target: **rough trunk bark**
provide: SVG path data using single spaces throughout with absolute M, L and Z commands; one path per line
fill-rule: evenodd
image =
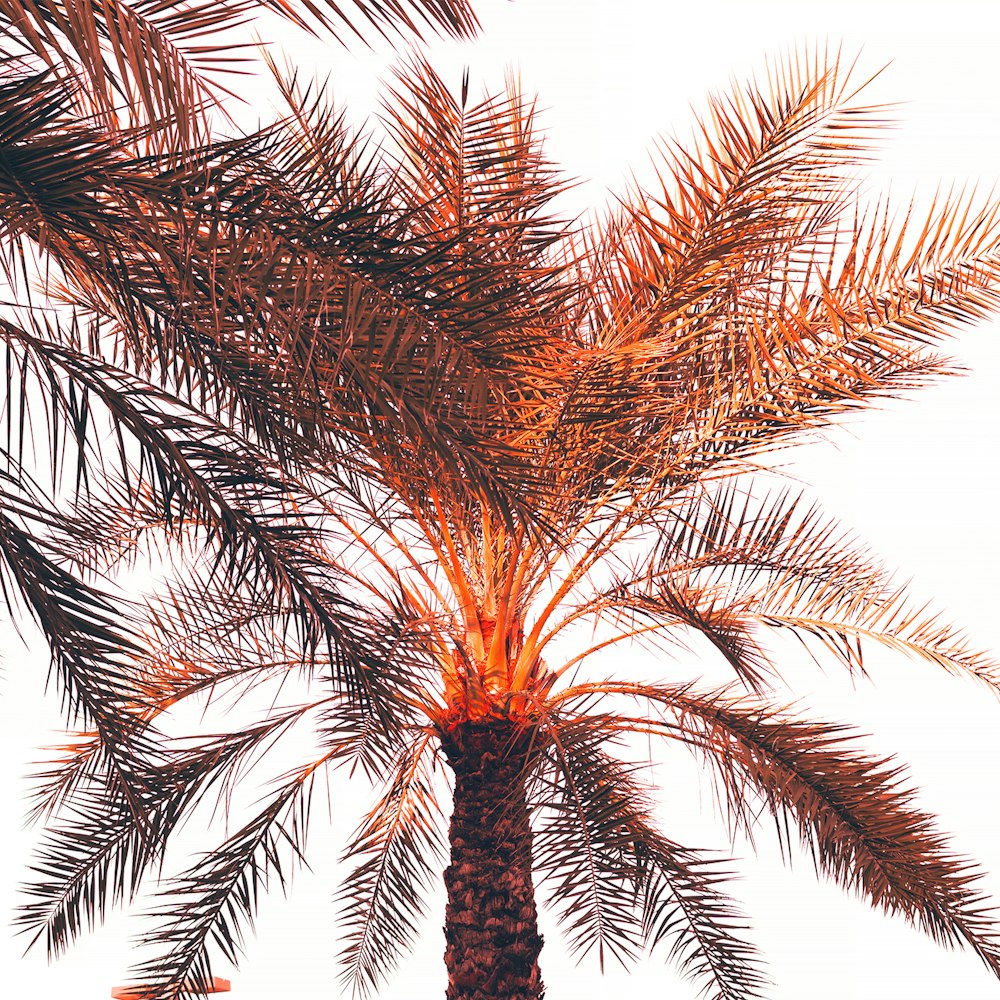
M 447 890 L 445 960 L 448 973 L 447 1000 L 541 1000 L 544 994 L 538 962 L 542 939 L 538 932 L 531 869 L 531 835 L 522 777 L 529 737 L 507 722 L 465 723 L 444 736 L 444 749 L 455 775 L 454 809 L 450 827 L 451 863 L 444 876 Z

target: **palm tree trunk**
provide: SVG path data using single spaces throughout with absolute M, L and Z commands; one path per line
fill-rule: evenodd
M 504 720 L 465 724 L 443 735 L 444 749 L 455 775 L 454 807 L 450 828 L 451 862 L 444 876 L 447 890 L 445 959 L 448 972 L 447 1000 L 540 1000 L 544 994 L 538 961 L 543 939 L 539 936 L 531 872 L 531 832 L 525 798 L 523 772 L 530 736 Z

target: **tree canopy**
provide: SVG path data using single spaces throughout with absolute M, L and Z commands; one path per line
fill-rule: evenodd
M 998 206 L 958 197 L 898 221 L 886 203 L 859 209 L 857 172 L 882 121 L 839 56 L 818 50 L 770 64 L 761 81 L 711 100 L 693 143 L 657 147 L 657 183 L 628 191 L 594 223 L 566 223 L 554 207 L 565 182 L 546 156 L 533 101 L 512 81 L 477 98 L 466 79 L 456 94 L 418 57 L 401 67 L 388 97 L 381 143 L 352 130 L 319 86 L 278 74 L 289 112 L 277 125 L 238 139 L 211 138 L 202 90 L 149 89 L 147 53 L 102 6 L 90 43 L 58 5 L 9 5 L 22 50 L 9 52 L 0 89 L 0 207 L 12 304 L 0 322 L 8 353 L 7 439 L 0 530 L 4 592 L 42 626 L 74 736 L 41 780 L 34 813 L 47 822 L 21 924 L 53 954 L 159 871 L 172 836 L 202 801 L 227 801 L 250 766 L 295 730 L 311 745 L 215 848 L 161 886 L 139 979 L 162 998 L 200 991 L 213 946 L 235 961 L 265 883 L 285 883 L 303 857 L 312 783 L 331 772 L 367 775 L 379 791 L 346 851 L 354 866 L 341 892 L 345 980 L 372 989 L 415 935 L 424 897 L 451 840 L 449 997 L 480 996 L 475 948 L 515 952 L 522 939 L 462 944 L 459 858 L 475 811 L 460 797 L 489 787 L 512 848 L 505 870 L 484 870 L 468 892 L 496 883 L 534 914 L 533 872 L 576 950 L 624 960 L 658 945 L 712 997 L 761 997 L 766 982 L 741 913 L 720 885 L 730 867 L 670 838 L 622 741 L 638 733 L 688 747 L 709 765 L 734 830 L 753 827 L 760 806 L 775 814 L 779 839 L 804 843 L 822 873 L 946 943 L 963 943 L 1000 972 L 996 932 L 970 863 L 954 855 L 891 761 L 863 753 L 849 727 L 801 719 L 785 705 L 779 636 L 792 635 L 817 658 L 862 674 L 864 647 L 875 642 L 998 688 L 998 665 L 936 614 L 915 604 L 865 547 L 802 494 L 761 490 L 749 474 L 772 451 L 852 411 L 950 371 L 942 346 L 952 329 L 995 310 L 1000 289 Z M 185 703 L 232 701 L 274 684 L 274 704 L 230 730 L 179 738 L 171 729 Z M 692 649 L 723 658 L 735 681 L 719 691 L 678 676 Z M 150 594 L 131 595 L 118 572 L 148 560 L 162 579 Z M 664 681 L 639 679 L 626 652 L 639 643 L 660 658 Z M 414 5 L 451 31 L 473 26 L 464 6 Z M 187 6 L 182 36 L 223 27 L 212 12 Z M 522 972 L 527 996 L 538 996 L 537 940 Z M 455 816 L 447 833 L 444 762 L 454 774 Z M 129 102 L 148 90 L 134 119 L 113 107 L 116 86 Z M 319 5 L 279 4 L 283 15 L 321 17 Z M 463 781 L 499 755 L 496 781 Z M 302 698 L 282 700 L 282 679 L 295 679 Z M 169 21 L 168 6 L 128 8 Z M 255 5 L 211 5 L 230 18 Z

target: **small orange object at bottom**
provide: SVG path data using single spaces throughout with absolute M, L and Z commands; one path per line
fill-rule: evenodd
M 135 986 L 122 986 L 113 988 L 110 996 L 116 1000 L 143 1000 L 152 996 L 152 992 L 145 987 L 139 985 Z M 231 988 L 231 981 L 218 977 L 214 977 L 203 992 L 208 993 L 229 992 Z

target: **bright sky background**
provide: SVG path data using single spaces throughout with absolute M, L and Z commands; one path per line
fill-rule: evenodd
M 631 168 L 642 169 L 651 140 L 659 131 L 684 134 L 707 93 L 759 70 L 765 57 L 818 41 L 841 42 L 871 70 L 892 63 L 871 88 L 872 99 L 904 102 L 872 181 L 904 199 L 913 189 L 981 181 L 984 193 L 1000 175 L 1000 94 L 995 75 L 1000 27 L 992 0 L 821 2 L 607 0 L 479 0 L 483 37 L 474 45 L 434 44 L 431 59 L 458 84 L 463 63 L 471 66 L 472 88 L 499 86 L 505 65 L 518 65 L 526 89 L 539 91 L 553 156 L 572 175 L 593 181 L 576 190 L 574 208 L 602 202 L 607 188 L 619 188 Z M 996 427 L 1000 426 L 1000 325 L 963 332 L 955 347 L 971 374 L 865 417 L 797 455 L 795 470 L 836 513 L 906 576 L 912 576 L 915 596 L 934 598 L 983 645 L 1000 651 L 998 488 Z M 887 919 L 813 877 L 808 859 L 798 859 L 792 874 L 780 866 L 764 826 L 759 840 L 760 862 L 747 858 L 734 889 L 752 916 L 754 938 L 769 961 L 775 1000 L 993 999 L 999 986 L 969 953 L 948 953 L 898 920 Z M 958 850 L 977 858 L 993 874 L 984 886 L 1000 899 L 1000 804 L 994 774 L 1000 754 L 1000 703 L 974 684 L 944 676 L 926 665 L 880 657 L 872 660 L 873 685 L 854 689 L 835 671 L 825 678 L 806 666 L 789 670 L 815 716 L 852 721 L 871 735 L 870 747 L 879 752 L 898 752 Z M 267 904 L 242 969 L 233 974 L 233 1000 L 261 1000 L 289 995 L 335 997 L 334 840 L 317 821 L 309 855 L 316 874 L 300 873 L 289 901 Z M 42 701 L 44 655 L 6 642 L 0 685 L 4 716 L 0 786 L 1 898 L 8 911 L 29 855 L 31 835 L 20 831 L 22 776 L 58 721 L 54 700 Z M 116 919 L 51 968 L 40 953 L 21 958 L 21 944 L 0 933 L 1 992 L 45 1000 L 102 1000 L 124 976 L 136 922 Z M 562 949 L 557 930 L 548 922 L 542 960 L 548 1000 L 586 1000 L 628 991 L 632 996 L 693 1000 L 695 992 L 654 955 L 627 976 L 611 968 L 602 981 L 593 958 L 576 967 Z M 389 51 L 368 55 L 288 37 L 296 58 L 331 72 L 335 91 L 361 115 L 372 105 Z M 388 1000 L 430 1000 L 444 995 L 440 898 L 427 921 L 427 934 L 381 995 Z M 674 778 L 661 767 L 666 831 L 681 841 L 725 846 L 710 818 L 710 798 L 692 793 L 690 775 Z M 356 803 L 345 799 L 341 832 L 353 825 Z

